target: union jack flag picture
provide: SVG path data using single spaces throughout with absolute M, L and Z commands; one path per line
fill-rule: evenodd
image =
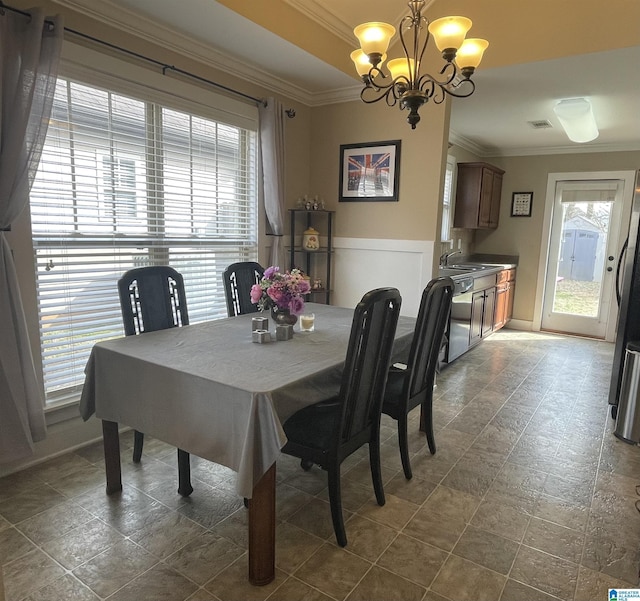
M 392 141 L 356 144 L 341 145 L 340 201 L 398 201 L 398 196 L 399 165 L 401 140 Z

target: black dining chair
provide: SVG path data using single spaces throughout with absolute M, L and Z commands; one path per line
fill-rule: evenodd
M 329 497 L 334 530 L 338 545 L 345 547 L 347 542 L 342 511 L 340 473 L 341 462 L 368 442 L 373 484 L 378 505 L 384 505 L 385 501 L 381 472 L 379 435 L 382 398 L 387 377 L 401 302 L 400 292 L 394 288 L 380 288 L 366 293 L 355 308 L 340 389 L 337 395 L 301 409 L 286 420 L 283 425 L 288 441 L 282 449 L 284 453 L 300 458 L 304 470 L 316 464 L 328 472 Z
M 264 273 L 264 268 L 257 262 L 245 261 L 247 262 L 237 262 L 228 266 L 223 273 L 223 279 L 227 308 L 227 312 L 229 317 L 250 313 L 258 312 L 258 305 L 251 302 L 250 292 L 253 285 L 259 283 Z
M 149 266 L 128 270 L 118 281 L 118 288 L 125 334 L 126 336 L 143 334 L 149 332 L 188 325 L 189 322 L 183 276 L 170 266 Z M 190 481 L 190 454 L 178 448 L 179 487 L 178 491 L 183 496 L 189 496 L 193 490 Z M 133 462 L 140 463 L 143 447 L 144 433 L 134 430 Z
M 417 406 L 421 406 L 421 425 L 425 432 L 431 454 L 435 454 L 436 448 L 433 430 L 432 408 L 434 381 L 439 359 L 439 355 L 450 312 L 454 288 L 454 282 L 449 277 L 441 277 L 431 280 L 423 291 L 414 334 L 406 365 L 394 364 L 390 370 L 381 411 L 397 421 L 400 453 L 405 477 L 410 480 L 412 476 L 408 447 L 408 413 Z

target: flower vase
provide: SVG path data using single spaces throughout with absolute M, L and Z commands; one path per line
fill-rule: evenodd
M 297 316 L 291 313 L 289 309 L 281 309 L 275 306 L 271 308 L 271 314 L 272 318 L 277 325 L 295 325 L 297 321 Z

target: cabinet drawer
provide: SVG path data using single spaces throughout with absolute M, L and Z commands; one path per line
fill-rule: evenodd
M 502 271 L 497 274 L 496 279 L 496 284 L 499 285 L 508 282 L 514 281 L 515 277 L 516 269 L 512 268 L 508 269 Z

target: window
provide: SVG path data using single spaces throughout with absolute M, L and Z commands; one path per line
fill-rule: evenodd
M 230 262 L 257 259 L 256 131 L 251 130 L 61 78 L 57 85 L 52 115 L 36 179 L 31 194 L 31 214 L 36 270 L 45 391 L 48 403 L 77 399 L 84 379 L 84 367 L 94 343 L 123 334 L 116 281 L 124 271 L 135 267 L 168 263 L 184 275 L 191 323 L 227 316 L 221 273 Z
M 451 228 L 453 216 L 452 202 L 453 196 L 453 190 L 455 167 L 455 158 L 448 155 L 445 173 L 443 197 L 443 207 L 441 233 L 441 242 L 443 242 L 451 240 Z

